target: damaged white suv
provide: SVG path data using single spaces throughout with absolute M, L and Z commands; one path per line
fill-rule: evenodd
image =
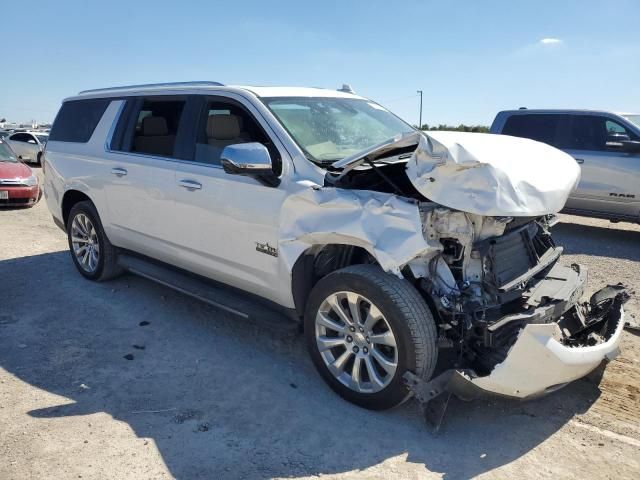
M 284 318 L 276 310 L 303 324 L 311 356 L 323 378 L 339 395 L 365 408 L 386 409 L 402 402 L 413 393 L 424 402 L 449 389 L 465 399 L 483 391 L 521 398 L 546 393 L 584 375 L 617 352 L 624 321 L 622 305 L 628 296 L 620 286 L 607 287 L 580 304 L 587 272 L 580 265 L 562 266 L 558 261 L 563 250 L 552 241 L 548 225 L 578 181 L 580 171 L 571 156 L 544 144 L 514 137 L 448 132 L 419 132 L 373 101 L 348 93 L 313 88 L 231 87 L 209 81 L 124 87 L 87 91 L 64 101 L 53 126 L 45 153 L 45 196 L 55 222 L 67 232 L 71 256 L 81 274 L 91 280 L 106 280 L 126 270 L 147 277 L 237 314 L 276 323 Z M 454 352 L 454 361 L 432 380 L 440 351 Z

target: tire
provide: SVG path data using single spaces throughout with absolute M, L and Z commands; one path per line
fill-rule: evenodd
M 437 360 L 436 325 L 429 307 L 416 289 L 407 281 L 382 271 L 377 265 L 355 265 L 334 272 L 321 279 L 312 289 L 307 303 L 304 322 L 307 345 L 314 364 L 322 377 L 333 390 L 349 402 L 371 410 L 383 410 L 398 406 L 410 397 L 410 392 L 405 385 L 402 377 L 407 370 L 427 381 L 433 373 Z M 337 320 L 344 317 L 336 314 L 336 301 L 344 307 L 342 311 L 353 320 L 353 314 L 349 302 L 357 306 L 355 310 L 361 321 L 350 326 L 347 322 Z M 368 319 L 380 316 L 381 320 L 367 327 Z M 347 354 L 353 359 L 340 362 Z M 345 364 L 343 373 L 336 365 Z M 354 375 L 356 360 L 360 365 Z M 340 344 L 333 348 L 327 348 L 335 343 Z M 378 343 L 381 338 L 386 344 Z M 330 327 L 326 327 L 328 317 Z
M 99 216 L 95 207 L 90 201 L 82 201 L 77 203 L 71 208 L 66 227 L 70 254 L 77 269 L 85 278 L 95 281 L 104 281 L 114 278 L 123 272 L 117 261 L 117 250 L 109 241 L 103 229 Z M 76 253 L 78 249 L 91 243 L 97 254 L 92 264 L 84 264 Z M 87 235 L 77 235 L 82 232 L 73 225 L 76 219 L 80 222 L 80 226 L 84 225 Z M 74 239 L 83 238 L 83 242 L 74 242 Z M 87 262 L 92 262 L 87 257 Z M 86 248 L 82 253 L 86 253 Z

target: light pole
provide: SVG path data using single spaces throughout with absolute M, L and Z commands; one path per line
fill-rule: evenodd
M 418 129 L 421 129 L 422 125 L 422 117 L 423 91 L 421 90 L 417 90 L 417 92 L 420 96 L 420 107 L 419 120 Z

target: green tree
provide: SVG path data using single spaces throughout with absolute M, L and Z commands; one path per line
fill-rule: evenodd
M 427 131 L 459 131 L 464 132 L 485 133 L 489 133 L 489 127 L 481 125 L 469 125 L 461 124 L 457 126 L 452 126 L 444 124 L 440 124 L 437 126 L 430 126 L 427 124 L 423 124 L 420 128 L 420 130 Z

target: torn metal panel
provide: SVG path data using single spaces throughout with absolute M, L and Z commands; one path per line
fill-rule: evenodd
M 426 259 L 440 252 L 443 247 L 438 241 L 428 242 L 423 235 L 421 214 L 417 203 L 391 194 L 370 191 L 350 190 L 331 188 L 313 188 L 301 185 L 301 189 L 295 194 L 288 197 L 282 207 L 279 251 L 290 270 L 302 252 L 315 245 L 336 244 L 344 244 L 362 247 L 371 254 L 385 271 L 400 275 L 400 269 L 410 261 L 418 257 Z
M 420 138 L 419 144 L 407 165 L 407 175 L 416 189 L 425 197 L 444 206 L 471 213 L 489 216 L 539 216 L 558 212 L 563 208 L 571 191 L 575 189 L 580 177 L 580 170 L 574 159 L 564 152 L 545 144 L 527 139 L 498 135 L 443 131 L 425 133 Z

